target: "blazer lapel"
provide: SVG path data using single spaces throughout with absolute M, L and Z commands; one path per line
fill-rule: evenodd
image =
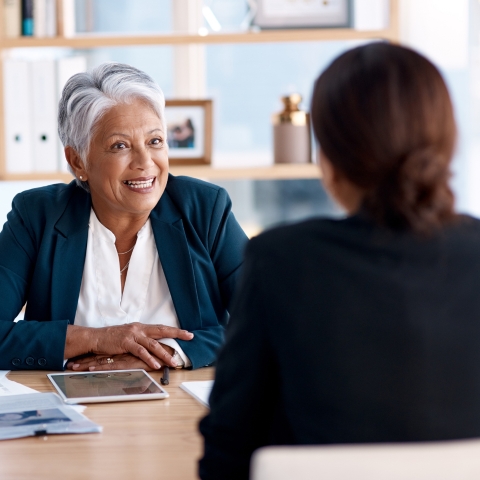
M 182 329 L 193 330 L 201 328 L 201 318 L 193 267 L 187 240 L 180 213 L 173 203 L 166 190 L 160 201 L 150 215 L 152 227 L 160 259 L 178 318 Z
M 55 226 L 58 233 L 56 241 L 53 263 L 52 280 L 52 316 L 53 320 L 68 319 L 70 324 L 74 323 L 83 273 L 88 237 L 88 225 L 91 207 L 91 199 L 89 194 L 78 187 L 74 187 L 74 191 L 68 202 L 67 207 Z

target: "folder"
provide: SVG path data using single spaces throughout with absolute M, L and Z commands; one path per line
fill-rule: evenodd
M 4 111 L 5 133 L 6 161 L 6 171 L 10 173 L 30 173 L 33 169 L 32 143 L 31 128 L 31 79 L 29 62 L 21 60 L 11 59 L 5 59 L 3 64 L 4 72 Z
M 53 37 L 57 36 L 57 9 L 56 0 L 45 0 L 45 24 L 46 22 L 45 31 L 45 37 Z
M 58 170 L 58 144 L 57 121 L 57 95 L 55 83 L 56 75 L 56 66 L 54 60 L 36 60 L 31 62 L 32 77 L 32 125 L 33 163 L 34 171 L 39 172 L 54 172 Z
M 4 0 L 4 20 L 5 36 L 11 38 L 15 38 L 21 36 L 21 0 Z
M 75 74 L 85 72 L 87 68 L 87 62 L 85 57 L 81 56 L 75 56 L 71 57 L 60 58 L 57 62 L 57 104 L 61 97 L 62 91 L 69 78 Z M 68 172 L 68 165 L 65 158 L 64 152 L 64 148 L 59 139 L 58 142 L 59 146 L 58 165 L 58 170 L 65 172 Z

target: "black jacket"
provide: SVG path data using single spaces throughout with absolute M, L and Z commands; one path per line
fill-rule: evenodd
M 420 238 L 411 233 L 393 233 L 380 229 L 359 215 L 342 220 L 314 220 L 269 231 L 250 242 L 225 345 L 219 357 L 215 384 L 210 400 L 211 412 L 201 423 L 200 429 L 205 438 L 205 454 L 200 463 L 201 479 L 247 479 L 250 455 L 258 447 L 270 444 L 322 444 L 368 442 L 426 441 L 480 436 L 480 221 L 466 216 L 429 238 Z

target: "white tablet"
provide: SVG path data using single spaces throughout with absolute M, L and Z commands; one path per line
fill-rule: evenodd
M 129 370 L 82 372 L 58 374 L 46 374 L 66 404 L 110 402 L 157 399 L 166 399 L 169 395 L 148 373 L 141 369 Z

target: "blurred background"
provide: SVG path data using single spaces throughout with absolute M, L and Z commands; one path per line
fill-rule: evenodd
M 213 144 L 212 167 L 217 168 L 256 167 L 273 165 L 271 116 L 282 109 L 281 97 L 298 91 L 303 97 L 302 107 L 308 110 L 313 81 L 338 54 L 370 39 L 335 39 L 333 34 L 329 40 L 293 41 L 284 40 L 261 43 L 237 43 L 228 41 L 212 44 L 97 47 L 93 48 L 71 48 L 57 45 L 14 48 L 2 51 L 9 58 L 56 58 L 64 56 L 80 55 L 86 58 L 87 67 L 91 68 L 105 61 L 116 61 L 130 64 L 148 73 L 159 83 L 167 98 L 208 98 L 213 100 Z M 455 105 L 459 134 L 452 184 L 456 193 L 458 210 L 476 215 L 480 214 L 480 12 L 480 0 L 398 0 L 393 3 L 398 14 L 398 37 L 400 42 L 421 51 L 440 68 L 448 84 Z M 185 32 L 206 35 L 218 33 L 240 33 L 244 32 L 248 6 L 246 0 L 204 0 L 203 5 L 214 15 L 194 19 L 193 26 L 185 10 L 188 0 L 74 0 L 75 35 L 172 35 Z M 225 187 L 232 197 L 234 213 L 250 236 L 281 222 L 298 221 L 314 215 L 341 216 L 342 212 L 330 201 L 317 178 L 272 179 L 256 180 L 241 178 L 237 179 L 216 179 L 212 181 Z M 0 182 L 0 218 L 4 218 L 17 191 L 58 181 L 53 177 L 34 180 L 14 180 Z M 379 14 L 375 9 L 382 9 L 388 1 L 370 1 L 370 13 L 372 18 Z

